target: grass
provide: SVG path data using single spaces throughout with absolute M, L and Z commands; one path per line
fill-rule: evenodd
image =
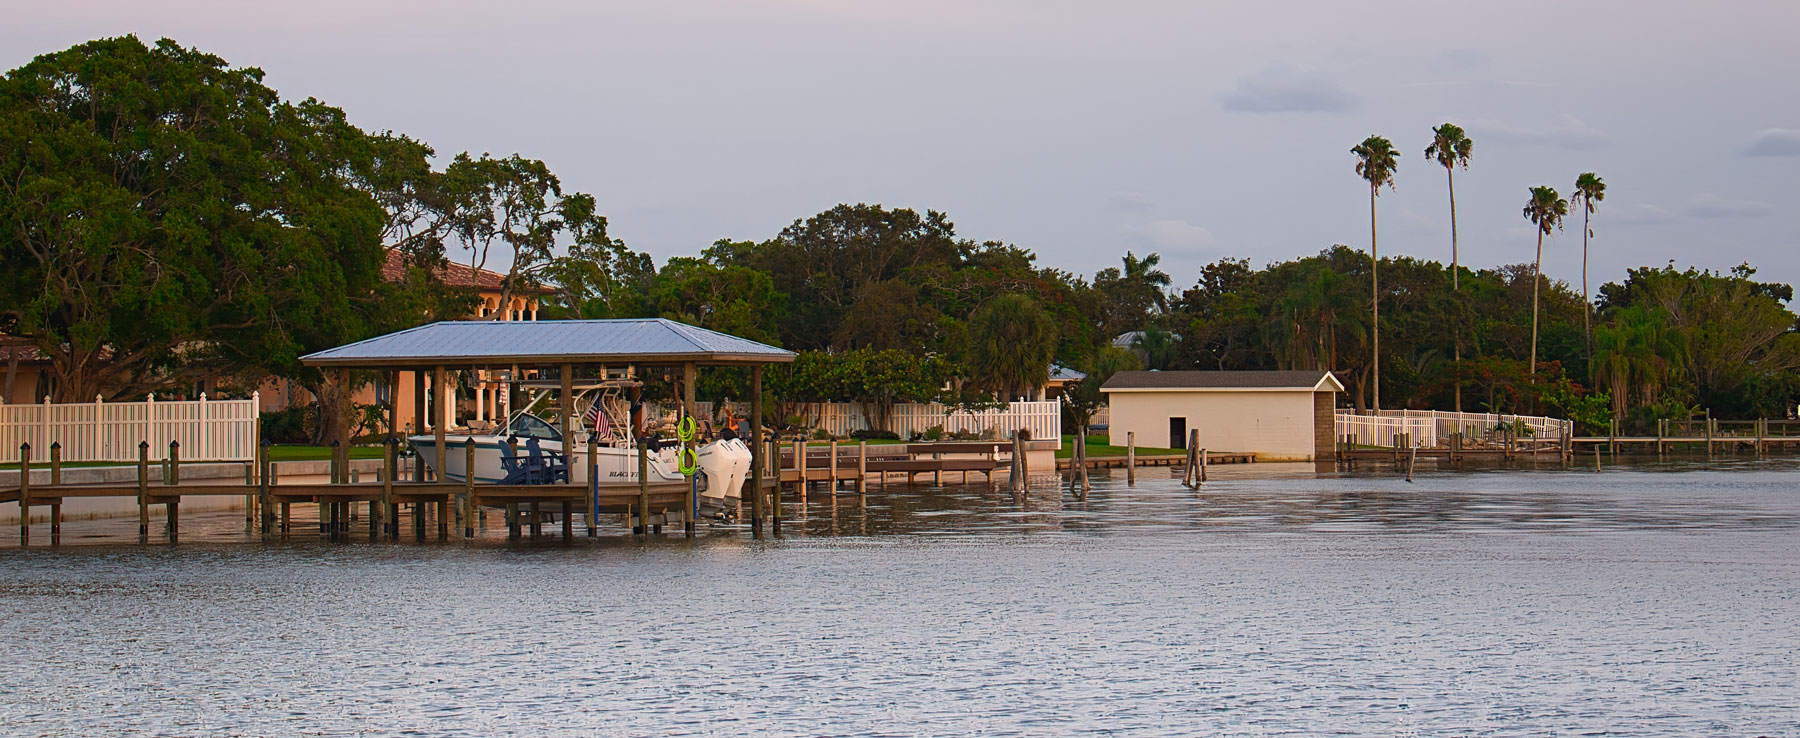
M 1126 447 L 1109 445 L 1110 441 L 1109 437 L 1104 435 L 1089 435 L 1087 439 L 1086 452 L 1089 457 L 1124 456 L 1127 452 Z M 1075 435 L 1063 435 L 1061 448 L 1056 452 L 1056 458 L 1061 459 L 1072 458 L 1074 449 Z M 1174 449 L 1138 446 L 1135 452 L 1140 456 L 1163 455 L 1174 455 L 1184 452 Z

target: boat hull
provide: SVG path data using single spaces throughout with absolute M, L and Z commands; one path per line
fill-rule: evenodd
M 715 504 L 728 500 L 736 501 L 750 466 L 751 454 L 746 444 L 734 439 L 712 442 L 697 450 L 699 469 L 697 475 L 702 501 Z M 446 435 L 447 451 L 441 477 L 457 482 L 466 481 L 468 473 L 466 444 L 472 440 L 476 446 L 474 474 L 476 483 L 491 484 L 501 482 L 507 474 L 502 463 L 506 449 L 505 437 L 494 435 Z M 637 485 L 639 462 L 636 448 L 599 446 L 593 465 L 601 485 Z M 652 483 L 680 483 L 688 479 L 680 473 L 676 448 L 666 448 L 648 455 L 649 479 Z M 436 471 L 437 443 L 435 436 L 421 435 L 407 438 L 424 465 Z M 570 455 L 570 484 L 588 485 L 588 448 L 578 445 Z M 561 454 L 563 443 L 556 441 L 539 441 L 542 451 Z M 522 457 L 530 455 L 524 444 L 520 444 L 516 455 Z

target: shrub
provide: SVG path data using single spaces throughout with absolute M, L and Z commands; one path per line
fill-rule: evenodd
M 264 412 L 260 414 L 260 431 L 263 438 L 273 443 L 296 444 L 306 444 L 311 442 L 313 428 L 317 423 L 316 407 L 308 404 L 291 407 L 280 411 Z
M 863 429 L 852 431 L 850 435 L 851 438 L 863 440 L 899 440 L 899 435 L 895 432 L 884 430 Z

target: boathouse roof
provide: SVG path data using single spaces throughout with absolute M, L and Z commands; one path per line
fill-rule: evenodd
M 1344 388 L 1331 372 L 1320 370 L 1273 370 L 1261 371 L 1248 370 L 1244 371 L 1124 371 L 1114 374 L 1101 388 L 1103 392 L 1171 390 L 1184 391 L 1325 391 L 1342 392 Z
M 655 364 L 691 362 L 714 365 L 743 365 L 792 362 L 795 353 L 747 339 L 664 319 L 616 319 L 610 320 L 514 321 L 449 321 L 433 323 L 302 356 L 302 364 L 315 367 L 386 367 L 477 366 L 493 364 L 621 363 Z

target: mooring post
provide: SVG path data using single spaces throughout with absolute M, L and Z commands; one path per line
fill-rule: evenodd
M 1413 472 L 1416 464 L 1417 446 L 1409 446 L 1409 455 L 1405 481 L 1409 483 L 1413 482 Z
M 586 518 L 587 536 L 591 538 L 597 537 L 598 479 L 597 462 L 598 450 L 598 442 L 595 434 L 590 431 L 587 442 L 587 464 L 588 496 L 586 508 Z
M 1667 419 L 1658 418 L 1656 422 L 1656 451 L 1659 457 L 1663 456 L 1664 450 L 1665 425 Z
M 149 445 L 147 441 L 141 441 L 139 445 L 137 501 L 139 516 L 139 543 L 147 543 L 148 535 L 148 451 Z
M 265 540 L 269 539 L 273 533 L 275 512 L 272 505 L 269 472 L 269 453 L 270 441 L 264 437 L 257 447 L 255 464 L 257 485 L 257 503 L 260 533 Z
M 1128 486 L 1135 486 L 1135 431 L 1127 431 L 1127 447 L 1126 464 L 1128 480 Z
M 1091 489 L 1088 471 L 1088 464 L 1086 434 L 1086 427 L 1078 428 L 1080 455 L 1080 486 L 1083 500 Z
M 394 496 L 394 486 L 400 475 L 400 443 L 398 438 L 390 435 L 385 442 L 383 451 L 385 472 L 381 498 L 383 524 L 382 533 L 390 540 L 398 540 L 399 533 L 398 524 L 399 511 Z
M 1198 452 L 1198 482 L 1197 486 L 1203 484 L 1207 481 L 1208 453 L 1207 449 L 1201 448 Z
M 476 442 L 472 436 L 465 443 L 465 481 L 462 498 L 459 502 L 463 524 L 462 532 L 464 539 L 472 539 L 475 533 L 474 516 L 476 465 Z
M 541 501 L 537 500 L 532 500 L 529 504 L 529 521 L 530 537 L 535 540 L 540 538 L 542 534 L 542 510 Z
M 1602 469 L 1601 451 L 1597 444 L 1594 449 L 1595 465 L 1595 472 L 1600 473 Z
M 1020 473 L 1023 491 L 1030 493 L 1031 476 L 1030 461 L 1028 446 L 1030 439 L 1030 432 L 1026 429 L 1021 428 L 1018 432 L 1019 444 Z M 1055 471 L 1053 463 L 1051 473 Z
M 31 448 L 29 442 L 23 442 L 20 447 L 20 484 L 19 501 L 20 527 L 20 545 L 22 549 L 29 545 L 30 509 L 30 454 Z
M 760 535 L 762 520 L 764 516 L 763 485 L 765 469 L 768 463 L 768 441 L 763 437 L 762 414 L 762 381 L 763 367 L 759 365 L 751 366 L 751 409 L 750 413 L 751 439 L 748 444 L 753 453 L 751 473 L 751 525 L 753 536 Z M 742 495 L 740 489 L 740 507 Z
M 1714 423 L 1713 419 L 1710 415 L 1710 409 L 1707 409 L 1705 418 L 1706 450 L 1709 459 L 1712 455 L 1714 450 Z
M 859 495 L 866 495 L 866 483 L 868 452 L 868 444 L 866 439 L 860 439 L 858 446 L 858 471 L 856 485 L 856 490 Z
M 638 517 L 638 525 L 634 532 L 647 536 L 650 532 L 650 524 L 648 514 L 649 501 L 648 480 L 649 467 L 648 456 L 648 450 L 646 440 L 640 436 L 638 440 L 638 466 L 639 498 L 637 507 Z
M 54 487 L 62 485 L 61 466 L 62 462 L 61 455 L 61 445 L 59 441 L 51 443 L 50 450 L 50 485 Z
M 170 543 L 177 543 L 179 528 L 180 441 L 172 440 L 169 446 L 169 470 L 168 485 L 177 487 L 165 503 L 167 536 Z

